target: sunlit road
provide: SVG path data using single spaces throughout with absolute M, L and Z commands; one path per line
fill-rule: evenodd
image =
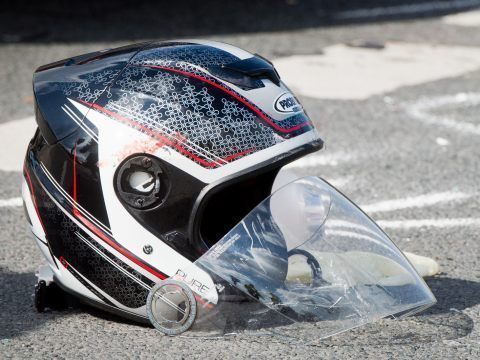
M 427 281 L 439 303 L 421 315 L 397 321 L 386 320 L 330 338 L 314 346 L 299 346 L 274 338 L 242 336 L 228 339 L 171 338 L 162 336 L 150 328 L 129 323 L 87 307 L 58 312 L 36 313 L 33 304 L 34 272 L 43 261 L 40 253 L 27 233 L 20 195 L 22 160 L 27 143 L 35 128 L 32 109 L 31 76 L 36 66 L 73 55 L 128 43 L 131 38 L 122 38 L 80 41 L 0 43 L 0 324 L 0 357 L 119 358 L 224 358 L 235 357 L 272 358 L 444 358 L 467 359 L 480 358 L 480 58 L 480 11 L 443 17 L 323 27 L 311 27 L 269 31 L 208 34 L 202 37 L 228 42 L 272 59 L 283 78 L 298 95 L 325 140 L 326 148 L 289 166 L 290 170 L 324 177 L 363 207 L 387 232 L 401 249 L 434 258 L 441 266 L 441 274 Z M 362 12 L 343 15 L 362 17 Z

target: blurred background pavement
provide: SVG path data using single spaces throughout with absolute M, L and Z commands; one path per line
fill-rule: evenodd
M 255 358 L 439 358 L 480 359 L 480 116 L 480 0 L 412 0 L 320 1 L 309 0 L 219 1 L 136 1 L 130 0 L 69 2 L 63 1 L 33 2 L 22 0 L 3 4 L 0 14 L 0 319 L 0 358 L 84 358 L 88 357 L 129 358 L 135 357 L 200 358 L 250 357 Z M 400 321 L 385 320 L 326 340 L 316 347 L 301 347 L 265 337 L 207 340 L 163 337 L 150 328 L 134 325 L 86 307 L 60 312 L 36 313 L 33 306 L 34 271 L 43 262 L 40 253 L 26 231 L 20 196 L 21 167 L 26 146 L 35 128 L 31 79 L 35 67 L 60 59 L 87 52 L 150 39 L 169 39 L 174 38 L 205 38 L 227 42 L 272 59 L 282 77 L 298 96 L 326 142 L 326 149 L 288 166 L 301 174 L 314 174 L 324 177 L 365 209 L 388 233 L 401 249 L 435 258 L 440 264 L 443 273 L 427 281 L 439 303 L 425 313 Z

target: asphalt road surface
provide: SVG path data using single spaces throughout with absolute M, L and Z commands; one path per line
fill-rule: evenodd
M 76 54 L 150 38 L 147 31 L 106 31 L 107 36 L 100 33 L 100 15 L 76 29 L 69 28 L 63 33 L 50 23 L 54 17 L 45 15 L 50 22 L 26 29 L 4 31 L 0 52 L 0 357 L 5 358 L 273 358 L 437 358 L 476 359 L 480 358 L 480 63 L 480 12 L 446 15 L 445 2 L 421 2 L 434 10 L 431 14 L 420 8 L 413 9 L 398 1 L 369 8 L 335 9 L 336 23 L 322 11 L 316 13 L 300 1 L 288 1 L 281 5 L 296 14 L 310 14 L 302 27 L 288 16 L 283 25 L 271 16 L 268 20 L 276 26 L 258 25 L 250 32 L 245 25 L 222 23 L 217 33 L 212 25 L 196 33 L 194 24 L 181 31 L 165 26 L 165 37 L 151 30 L 158 39 L 174 36 L 200 36 L 233 44 L 273 59 L 285 81 L 294 89 L 324 138 L 326 147 L 320 152 L 289 166 L 298 173 L 319 175 L 332 182 L 378 221 L 401 249 L 434 258 L 441 265 L 441 274 L 427 280 L 439 303 L 425 312 L 403 320 L 386 320 L 335 336 L 309 347 L 266 336 L 244 336 L 214 339 L 162 336 L 151 328 L 130 323 L 85 306 L 58 312 L 36 313 L 33 304 L 34 272 L 44 261 L 28 233 L 20 199 L 21 161 L 28 140 L 33 133 L 31 74 L 37 66 Z M 475 6 L 475 1 L 457 1 L 458 8 Z M 78 16 L 86 18 L 91 14 L 87 11 Z M 99 34 L 97 39 L 89 23 Z

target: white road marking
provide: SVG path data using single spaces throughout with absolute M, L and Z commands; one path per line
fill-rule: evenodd
M 386 93 L 401 87 L 416 85 L 445 78 L 458 76 L 480 68 L 480 47 L 452 46 L 391 42 L 383 50 L 355 47 L 339 44 L 327 47 L 322 55 L 302 55 L 285 57 L 274 60 L 274 64 L 284 80 L 297 94 L 321 99 L 365 99 L 371 96 Z
M 0 151 L 0 170 L 5 171 L 22 171 L 24 159 L 28 143 L 33 136 L 37 126 L 34 117 L 29 117 L 24 119 L 12 121 L 6 123 L 0 124 L 0 142 L 2 145 L 2 151 Z
M 4 199 L 0 199 L 0 208 L 7 207 L 17 207 L 22 206 L 22 198 L 20 197 L 15 197 L 17 198 Z
M 335 187 L 338 188 L 342 188 L 346 186 L 352 179 L 352 177 L 340 177 L 338 178 L 330 179 L 326 180 Z
M 378 220 L 377 222 L 380 227 L 387 229 L 405 229 L 420 228 L 429 227 L 442 228 L 465 227 L 480 227 L 480 218 L 441 218 L 439 219 L 424 219 L 402 220 Z
M 437 137 L 436 140 L 437 145 L 444 147 L 449 145 L 450 143 L 451 142 L 447 139 L 441 137 Z
M 400 199 L 388 200 L 362 206 L 359 207 L 367 213 L 380 213 L 412 208 L 418 208 L 430 206 L 442 203 L 450 202 L 470 198 L 472 195 L 460 192 L 444 192 L 440 193 L 427 194 L 414 197 L 409 197 Z
M 480 5 L 480 1 L 476 0 L 459 0 L 455 1 L 434 1 L 415 4 L 413 1 L 411 4 L 371 8 L 367 8 L 355 10 L 351 10 L 338 13 L 333 16 L 337 19 L 341 19 L 345 20 L 352 19 L 360 19 L 365 18 L 386 16 L 403 15 L 416 14 L 424 12 L 444 10 L 457 10 L 464 9 L 471 6 Z
M 449 25 L 461 26 L 468 27 L 480 27 L 480 10 L 466 12 L 450 15 L 443 17 L 443 22 Z
M 285 166 L 285 168 L 306 168 L 320 166 L 337 166 L 342 163 L 347 163 L 355 161 L 356 157 L 349 153 L 340 152 L 336 153 L 332 153 L 324 152 L 326 153 L 308 155 L 308 156 L 299 159 Z
M 272 193 L 276 191 L 281 187 L 304 176 L 295 172 L 294 170 L 283 167 L 279 172 L 276 177 L 273 185 L 272 186 Z M 352 177 L 341 177 L 330 179 L 326 179 L 329 183 L 338 188 L 343 187 L 351 181 Z
M 480 93 L 476 92 L 470 92 L 468 93 L 459 93 L 452 95 L 446 95 L 429 98 L 423 98 L 413 103 L 406 105 L 406 112 L 413 118 L 421 121 L 427 124 L 434 125 L 438 125 L 460 132 L 470 134 L 480 135 L 480 124 L 477 124 L 465 121 L 460 121 L 452 116 L 437 114 L 432 113 L 447 107 L 450 109 L 453 107 L 463 108 L 476 106 L 480 106 Z

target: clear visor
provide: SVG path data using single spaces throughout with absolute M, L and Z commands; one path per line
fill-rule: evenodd
M 357 207 L 328 183 L 316 177 L 307 177 L 293 182 L 279 189 L 261 203 L 214 246 L 187 269 L 182 269 L 171 279 L 169 292 L 162 286 L 152 290 L 149 303 L 149 316 L 161 326 L 167 326 L 177 333 L 187 330 L 190 335 L 217 335 L 231 333 L 254 333 L 265 332 L 310 342 L 389 316 L 401 316 L 419 311 L 436 303 L 433 294 L 402 253 L 379 227 Z M 207 273 L 213 283 L 203 284 L 195 280 L 195 274 Z M 189 302 L 189 292 L 196 299 Z

